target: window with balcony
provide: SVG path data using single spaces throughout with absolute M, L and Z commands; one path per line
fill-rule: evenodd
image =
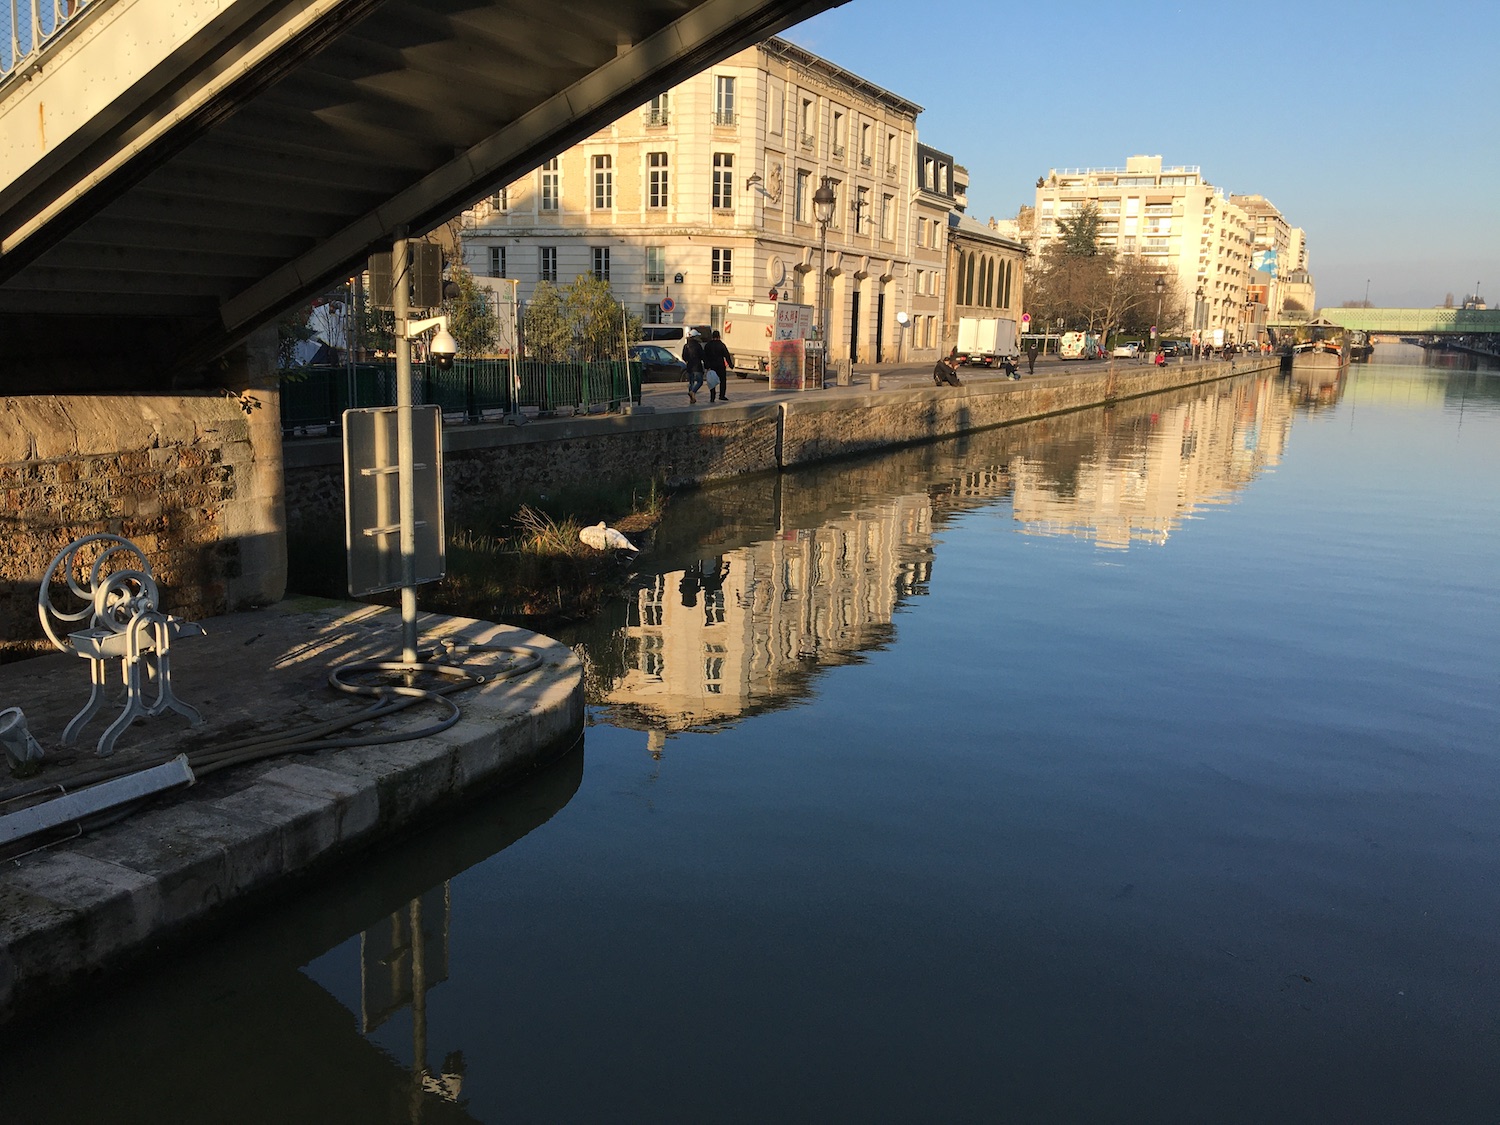
M 666 279 L 665 246 L 647 246 L 646 251 L 646 261 L 645 280 L 647 284 L 664 284 Z
M 736 120 L 735 86 L 736 80 L 733 76 L 719 75 L 715 79 L 714 125 L 733 126 Z
M 868 210 L 870 205 L 869 190 L 864 187 L 858 187 L 851 205 L 853 216 L 853 230 L 856 235 L 864 233 L 868 230 L 869 222 Z
M 558 279 L 557 247 L 553 246 L 541 246 L 539 250 L 539 280 L 555 283 Z
M 647 206 L 651 209 L 665 209 L 669 204 L 669 158 L 667 152 L 648 152 L 647 157 L 648 172 L 647 195 Z
M 871 167 L 873 160 L 871 145 L 872 126 L 867 123 L 861 123 L 860 130 L 859 157 L 861 166 L 866 168 Z
M 645 124 L 649 127 L 665 127 L 669 122 L 669 96 L 666 92 L 652 98 L 645 112 Z
M 593 177 L 593 206 L 595 210 L 611 210 L 613 202 L 613 179 L 612 156 L 605 154 L 592 157 Z
M 712 189 L 711 206 L 716 210 L 729 210 L 733 208 L 733 153 L 714 153 L 713 158 Z
M 831 154 L 834 159 L 843 159 L 846 152 L 846 131 L 845 114 L 839 110 L 834 110 L 832 114 L 830 135 L 831 147 Z
M 814 147 L 815 142 L 817 117 L 813 99 L 805 96 L 800 102 L 799 125 L 800 143 L 803 148 L 810 149 Z
M 592 269 L 593 276 L 597 279 L 606 282 L 610 280 L 610 249 L 606 247 L 591 247 L 593 264 Z
M 711 284 L 727 286 L 733 284 L 732 255 L 732 248 L 712 248 L 712 267 Z
M 555 211 L 559 209 L 560 201 L 560 173 L 558 159 L 554 157 L 542 166 L 540 174 L 540 208 L 544 211 Z

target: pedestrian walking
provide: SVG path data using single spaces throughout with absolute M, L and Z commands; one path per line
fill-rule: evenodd
M 735 361 L 722 340 L 720 331 L 713 329 L 710 340 L 703 347 L 704 363 L 711 373 L 709 380 L 710 386 L 710 401 L 714 401 L 715 393 L 720 401 L 727 401 L 727 376 Z
M 1034 339 L 1028 346 L 1028 374 L 1034 374 L 1038 351 L 1037 343 Z
M 688 395 L 690 403 L 697 404 L 696 392 L 701 389 L 705 381 L 705 365 L 704 348 L 696 329 L 689 329 L 682 351 L 682 358 L 686 367 L 688 382 Z

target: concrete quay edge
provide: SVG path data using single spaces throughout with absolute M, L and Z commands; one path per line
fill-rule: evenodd
M 188 788 L 163 795 L 115 824 L 0 864 L 0 1024 L 25 1016 L 140 958 L 260 903 L 423 823 L 434 814 L 527 774 L 572 746 L 583 730 L 582 667 L 576 655 L 562 644 L 524 629 L 428 614 L 420 620 L 422 645 L 442 639 L 463 643 L 530 646 L 541 656 L 541 666 L 514 678 L 495 678 L 453 696 L 463 713 L 448 730 L 410 741 L 284 755 L 218 772 Z M 328 690 L 325 674 L 333 664 L 397 658 L 400 619 L 392 609 L 301 599 L 264 610 L 208 620 L 209 637 L 176 648 L 173 681 L 179 695 L 203 709 L 206 726 L 195 731 L 174 715 L 149 719 L 128 730 L 112 762 L 200 748 L 358 710 L 371 702 Z M 31 730 L 45 745 L 88 694 L 85 662 L 61 655 L 0 667 L 0 698 L 23 704 Z M 432 726 L 433 708 L 422 705 L 371 724 L 382 732 Z M 61 784 L 101 762 L 90 754 L 63 755 L 42 777 Z M 312 697 L 288 719 L 277 704 L 303 691 Z M 497 655 L 471 658 L 491 671 L 504 659 Z M 209 690 L 214 658 L 223 657 L 220 681 Z
M 784 469 L 894 446 L 944 438 L 991 427 L 1022 422 L 1278 368 L 1279 357 L 1247 357 L 1236 364 L 1218 360 L 1170 363 L 1163 367 L 1146 364 L 1057 365 L 1014 381 L 995 371 L 961 369 L 962 387 L 935 387 L 927 370 L 857 372 L 850 384 L 805 391 L 777 391 L 756 380 L 731 380 L 734 399 L 728 403 L 690 405 L 679 384 L 646 384 L 640 409 L 627 413 L 599 413 L 536 419 L 521 427 L 494 421 L 443 427 L 444 452 L 458 454 L 678 430 L 695 430 L 727 422 L 774 422 L 779 430 L 776 462 L 757 469 Z M 323 468 L 343 463 L 342 443 L 337 436 L 288 440 L 283 447 L 284 465 L 288 471 Z M 880 436 L 851 437 L 839 417 L 855 417 L 872 410 L 909 411 L 914 421 L 899 435 L 886 426 Z M 796 417 L 815 425 L 826 416 L 831 430 L 795 452 L 784 438 L 788 420 Z M 870 387 L 870 374 L 879 375 L 879 388 Z M 718 478 L 694 475 L 696 484 Z

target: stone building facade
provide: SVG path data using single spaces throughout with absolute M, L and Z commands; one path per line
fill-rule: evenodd
M 814 217 L 812 197 L 826 176 L 837 198 L 827 237 L 824 293 L 831 357 L 869 363 L 894 361 L 912 345 L 896 314 L 938 315 L 939 289 L 917 294 L 914 261 L 921 258 L 924 287 L 933 285 L 928 272 L 942 269 L 942 243 L 915 246 L 913 216 L 926 217 L 929 240 L 942 207 L 924 216 L 912 203 L 919 106 L 784 40 L 772 37 L 674 87 L 476 205 L 463 219 L 464 262 L 478 276 L 514 278 L 524 302 L 541 279 L 563 284 L 587 272 L 608 279 L 617 296 L 647 322 L 719 326 L 731 300 L 789 300 L 818 307 L 822 232 Z
M 982 224 L 966 213 L 968 178 L 967 169 L 955 167 L 955 204 L 947 218 L 946 272 L 949 278 L 942 316 L 948 330 L 943 341 L 943 352 L 957 345 L 957 323 L 964 317 L 1009 319 L 1021 331 L 1022 302 L 1026 249 L 1020 242 L 1001 233 L 997 225 Z

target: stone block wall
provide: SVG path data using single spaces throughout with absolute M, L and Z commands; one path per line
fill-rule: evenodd
M 731 408 L 710 418 L 696 415 L 639 415 L 584 418 L 525 427 L 493 426 L 448 429 L 444 436 L 445 506 L 449 524 L 479 512 L 496 496 L 512 496 L 604 480 L 660 480 L 670 487 L 776 469 L 778 422 L 775 404 Z M 286 475 L 287 520 L 291 528 L 344 518 L 342 447 L 335 439 L 288 444 Z
M 0 398 L 0 494 L 4 499 L 4 541 L 0 551 L 0 658 L 33 652 L 43 638 L 36 609 L 39 581 L 55 555 L 72 540 L 93 533 L 119 534 L 136 542 L 150 562 L 167 611 L 189 619 L 200 619 L 279 600 L 285 589 L 285 559 L 279 409 L 269 357 L 262 356 L 258 380 L 248 350 L 236 359 L 244 394 L 76 396 L 31 395 Z

